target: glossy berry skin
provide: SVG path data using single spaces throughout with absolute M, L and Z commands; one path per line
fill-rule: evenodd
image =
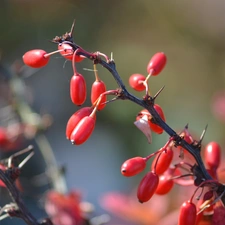
M 160 53 L 157 53 L 152 57 L 147 66 L 147 72 L 150 74 L 154 76 L 158 75 L 163 69 L 165 66 L 167 61 L 167 57 L 166 56 L 163 52 L 158 52 Z
M 48 62 L 50 58 L 49 56 L 45 57 L 45 56 L 47 53 L 46 51 L 39 49 L 34 49 L 32 50 L 31 50 L 27 52 L 23 55 L 23 60 L 26 65 L 34 68 L 40 68 L 46 65 Z
M 72 61 L 73 59 L 74 50 L 73 50 L 72 46 L 71 46 L 68 44 L 64 43 L 60 43 L 58 46 L 58 50 L 62 50 L 64 51 L 60 51 L 60 54 L 65 58 Z M 76 55 L 75 58 L 75 62 L 81 62 L 85 57 L 78 55 Z
M 127 177 L 133 176 L 141 172 L 145 169 L 146 165 L 146 159 L 141 157 L 136 157 L 129 159 L 124 162 L 121 167 L 121 171 L 122 175 L 126 176 Z
M 183 203 L 180 209 L 179 220 L 178 225 L 195 225 L 196 223 L 196 217 L 197 219 L 196 212 L 196 208 L 195 204 L 191 203 L 193 202 L 187 201 Z
M 173 150 L 169 148 L 167 148 L 165 152 L 164 150 L 161 154 L 162 155 L 156 155 L 153 161 L 151 166 L 152 170 L 155 170 L 155 173 L 159 175 L 163 174 L 169 167 L 172 161 L 173 157 Z
M 159 183 L 156 190 L 155 194 L 162 195 L 164 195 L 168 193 L 172 188 L 174 184 L 173 180 L 169 179 L 168 177 L 163 175 L 164 176 L 160 176 L 159 181 Z
M 159 178 L 158 175 L 151 171 L 149 171 L 142 179 L 138 187 L 137 193 L 137 197 L 140 203 L 143 203 L 148 201 L 152 197 L 156 190 L 159 182 Z
M 87 117 L 82 118 L 74 129 L 70 137 L 71 143 L 77 145 L 79 145 L 83 143 L 89 138 L 93 131 L 95 126 L 95 121 L 96 121 L 93 117 L 89 116 L 85 116 Z
M 129 84 L 134 90 L 138 91 L 142 91 L 146 89 L 146 88 L 141 81 L 145 81 L 146 78 L 144 78 L 146 77 L 140 74 L 134 74 L 130 76 L 129 80 Z
M 104 82 L 102 81 L 97 81 L 97 80 L 92 84 L 91 93 L 91 100 L 92 104 L 96 103 L 96 101 L 102 93 L 106 92 L 106 87 Z M 107 101 L 107 99 L 106 95 L 103 95 L 99 104 L 97 108 L 98 110 L 102 110 L 106 105 L 107 104 L 101 104 Z
M 85 102 L 86 98 L 86 83 L 84 78 L 81 74 L 77 73 L 73 75 L 70 82 L 70 93 L 71 99 L 74 104 L 79 106 L 83 104 Z
M 204 156 L 205 158 L 205 162 L 207 166 L 208 166 L 210 170 L 214 171 L 219 167 L 221 159 L 221 149 L 220 145 L 216 142 L 210 142 L 205 148 Z
M 93 109 L 92 107 L 85 107 L 80 109 L 71 116 L 67 123 L 66 130 L 66 135 L 67 139 L 70 139 L 71 134 L 74 129 L 81 119 L 85 117 L 90 115 L 92 113 Z M 96 113 L 93 118 L 96 119 Z

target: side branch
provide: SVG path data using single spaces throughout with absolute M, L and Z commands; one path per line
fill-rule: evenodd
M 17 205 L 18 209 L 14 210 L 15 209 L 9 210 L 8 209 L 8 214 L 11 216 L 18 217 L 24 220 L 27 224 L 32 225 L 39 225 L 39 224 L 32 214 L 29 212 L 24 203 L 20 195 L 19 191 L 16 187 L 13 180 L 12 179 L 10 175 L 14 172 L 11 170 L 17 169 L 15 168 L 11 168 L 13 169 L 9 169 L 4 172 L 0 169 L 0 180 L 2 180 L 6 186 L 13 201 Z

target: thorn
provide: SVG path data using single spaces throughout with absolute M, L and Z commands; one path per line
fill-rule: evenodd
M 29 160 L 34 154 L 33 150 L 22 162 L 18 165 L 18 168 L 21 169 Z
M 110 60 L 113 61 L 114 61 L 113 56 L 113 52 L 111 52 L 111 55 Z
M 187 123 L 185 127 L 185 129 L 189 130 L 188 129 L 189 124 Z
M 9 214 L 5 214 L 1 216 L 0 217 L 0 221 L 1 221 L 6 218 L 10 217 L 10 215 Z
M 56 41 L 52 40 L 47 40 L 50 42 L 57 44 L 60 44 Z
M 165 85 L 161 88 L 160 89 L 160 90 L 154 95 L 153 100 L 157 99 L 155 98 L 158 97 L 158 95 L 162 92 L 165 87 Z
M 205 134 L 208 126 L 208 123 L 205 127 L 205 128 L 202 133 L 200 137 L 200 141 L 199 139 L 198 143 L 200 146 L 203 139 Z
M 75 23 L 75 18 L 72 24 L 71 29 L 69 33 L 71 37 L 72 37 L 74 29 Z
M 8 159 L 8 167 L 9 169 L 12 165 L 12 161 L 14 158 L 26 153 L 31 151 L 32 153 L 33 151 L 33 147 L 34 146 L 30 145 L 28 147 L 18 152 L 11 155 Z

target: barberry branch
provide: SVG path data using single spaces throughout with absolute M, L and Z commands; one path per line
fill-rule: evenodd
M 82 48 L 73 41 L 72 42 L 70 37 L 70 41 L 66 40 L 60 40 L 60 42 L 66 43 L 73 47 L 73 50 L 77 52 L 77 55 L 81 55 L 91 60 L 95 64 L 100 64 L 109 71 L 119 86 L 117 94 L 116 99 L 124 100 L 128 100 L 148 110 L 152 117 L 152 122 L 159 126 L 171 137 L 173 137 L 174 145 L 176 146 L 180 146 L 184 148 L 194 157 L 196 161 L 196 165 L 194 165 L 192 171 L 195 177 L 195 185 L 197 186 L 204 181 L 209 181 L 213 180 L 213 179 L 208 172 L 205 167 L 202 158 L 200 154 L 201 150 L 201 144 L 206 128 L 203 132 L 199 141 L 189 144 L 165 122 L 162 119 L 155 109 L 154 106 L 154 102 L 158 94 L 153 97 L 147 94 L 141 99 L 133 95 L 127 90 L 125 85 L 119 74 L 116 69 L 116 65 L 114 60 L 110 60 L 107 56 L 107 60 L 101 59 L 103 58 L 99 57 L 105 54 L 99 54 L 99 52 L 93 53 L 87 51 Z M 221 200 L 225 206 L 225 193 L 224 195 L 225 185 L 221 184 L 216 191 L 218 196 L 221 196 Z M 162 89 L 158 92 L 161 93 Z
M 7 213 L 1 218 L 4 218 L 8 216 L 12 217 L 16 217 L 21 219 L 25 221 L 28 225 L 52 225 L 52 223 L 50 219 L 49 218 L 42 220 L 40 224 L 37 220 L 27 208 L 25 205 L 24 201 L 22 200 L 20 192 L 16 186 L 15 182 L 16 180 L 19 176 L 21 172 L 21 169 L 33 155 L 34 154 L 33 150 L 33 146 L 28 146 L 28 147 L 18 152 L 11 155 L 8 159 L 4 160 L 7 165 L 8 163 L 8 165 L 4 170 L 0 168 L 0 179 L 4 184 L 8 191 L 13 203 L 11 203 L 0 209 L 0 216 L 3 212 Z M 12 162 L 16 157 L 29 152 L 30 152 L 28 156 L 17 166 L 15 167 Z
M 10 168 L 5 171 L 4 171 L 0 169 L 0 180 L 2 180 L 6 186 L 11 198 L 16 205 L 17 205 L 17 209 L 12 208 L 11 210 L 9 209 L 8 208 L 7 213 L 11 216 L 20 218 L 24 220 L 27 224 L 32 225 L 39 225 L 39 224 L 34 216 L 29 212 L 24 203 L 20 195 L 20 193 L 18 189 L 16 187 L 14 183 L 14 181 L 11 177 L 14 172 L 15 174 L 15 169 L 18 169 L 16 168 Z

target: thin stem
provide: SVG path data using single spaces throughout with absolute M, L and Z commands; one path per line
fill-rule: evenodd
M 93 64 L 94 70 L 95 78 L 97 82 L 100 82 L 100 78 L 99 78 L 96 64 Z
M 75 76 L 77 73 L 76 67 L 75 64 L 76 63 L 75 60 L 76 54 L 78 53 L 79 49 L 75 50 L 75 52 L 73 53 L 72 64 L 73 72 Z

